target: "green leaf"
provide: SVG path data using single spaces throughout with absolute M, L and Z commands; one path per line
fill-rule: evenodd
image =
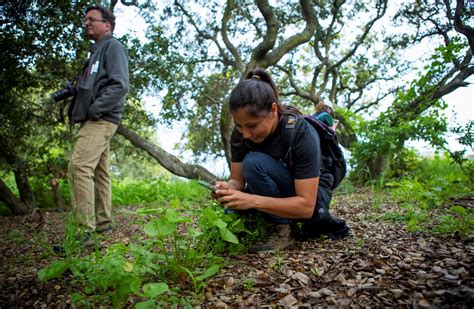
M 149 283 L 144 285 L 143 288 L 144 295 L 145 295 L 151 298 L 154 298 L 159 295 L 169 290 L 169 288 L 167 284 L 163 282 L 159 282 L 161 283 Z
M 212 222 L 213 221 L 217 219 L 218 218 L 217 214 L 210 208 L 208 207 L 204 209 L 203 214 L 208 220 Z
M 38 277 L 41 282 L 45 282 L 51 279 L 59 277 L 61 274 L 69 268 L 71 264 L 69 260 L 58 260 L 60 261 L 55 261 L 50 264 L 45 268 L 41 269 L 38 274 Z
M 201 281 L 208 278 L 213 276 L 219 271 L 220 267 L 219 265 L 215 264 L 211 266 L 201 275 L 196 277 L 196 281 Z
M 461 206 L 456 205 L 452 207 L 449 210 L 456 212 L 458 215 L 462 215 L 462 216 L 466 215 L 466 210 L 465 208 Z
M 222 239 L 231 243 L 237 244 L 239 243 L 238 239 L 232 232 L 225 228 L 219 228 L 219 229 Z
M 147 223 L 144 227 L 144 232 L 149 236 L 153 237 L 160 236 L 160 237 L 165 236 L 172 234 L 175 230 L 176 228 L 176 224 L 172 222 L 169 222 L 165 220 L 159 220 Z
M 156 305 L 155 300 L 151 299 L 143 302 L 139 302 L 135 304 L 135 308 L 138 309 L 145 309 L 156 308 Z
M 139 296 L 145 296 L 140 292 L 141 282 L 142 282 L 140 278 L 133 278 L 129 284 L 130 290 L 135 294 Z
M 161 214 L 163 212 L 163 208 L 159 207 L 161 208 L 141 208 L 137 210 L 136 209 L 136 214 L 139 215 L 157 214 Z
M 221 228 L 223 229 L 227 227 L 227 225 L 224 221 L 219 218 L 219 219 L 214 220 L 213 223 L 216 227 Z

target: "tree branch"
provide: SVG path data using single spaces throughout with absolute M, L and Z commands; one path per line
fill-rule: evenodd
M 301 32 L 290 37 L 286 39 L 278 46 L 271 52 L 267 53 L 263 62 L 265 67 L 276 64 L 283 56 L 292 50 L 300 45 L 305 43 L 309 41 L 315 32 L 316 28 L 316 13 L 312 5 L 312 1 L 308 0 L 300 0 L 301 10 L 303 18 L 306 22 L 305 29 Z
M 188 19 L 190 23 L 196 31 L 199 37 L 203 38 L 204 39 L 212 41 L 216 46 L 219 51 L 220 56 L 221 55 L 222 59 L 218 61 L 225 63 L 223 64 L 233 64 L 233 61 L 231 61 L 225 51 L 219 43 L 216 33 L 212 35 L 207 33 L 199 28 L 197 24 L 192 16 L 182 5 L 182 4 L 175 0 L 175 4 L 179 9 Z
M 188 164 L 184 163 L 176 157 L 159 147 L 144 139 L 123 125 L 120 125 L 117 130 L 117 133 L 121 135 L 128 140 L 135 146 L 142 149 L 154 158 L 167 170 L 176 175 L 190 179 L 202 179 L 209 182 L 216 181 L 217 177 L 206 169 L 200 166 Z
M 276 40 L 279 27 L 278 21 L 272 9 L 267 0 L 256 0 L 256 3 L 261 13 L 265 20 L 266 28 L 266 34 L 264 37 L 264 39 L 254 50 L 252 58 L 258 61 L 265 57 L 266 53 L 274 47 Z
M 471 51 L 471 53 L 474 52 L 474 28 L 464 24 L 461 19 L 463 4 L 463 0 L 457 0 L 456 2 L 456 6 L 454 20 L 454 26 L 456 31 L 462 34 L 467 38 Z
M 12 213 L 22 215 L 28 214 L 33 208 L 28 205 L 15 196 L 13 193 L 5 183 L 0 178 L 0 201 L 2 202 L 9 208 Z
M 232 9 L 234 5 L 234 4 L 233 0 L 227 0 L 226 9 L 225 7 L 224 14 L 222 19 L 221 28 L 221 35 L 223 40 L 226 47 L 230 52 L 233 56 L 235 60 L 235 65 L 238 70 L 242 72 L 245 68 L 245 65 L 243 61 L 237 48 L 233 45 L 229 39 L 227 32 L 227 25 L 231 17 Z

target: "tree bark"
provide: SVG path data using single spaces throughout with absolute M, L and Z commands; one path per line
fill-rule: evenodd
M 0 137 L 0 155 L 4 157 L 6 162 L 9 164 L 14 174 L 17 188 L 18 188 L 20 199 L 24 204 L 31 206 L 31 208 L 35 208 L 36 204 L 33 193 L 30 187 L 28 179 L 28 175 L 26 165 L 24 161 L 17 155 L 14 149 L 6 139 Z
M 462 12 L 463 8 L 463 0 L 457 0 L 456 3 L 455 15 L 454 20 L 454 26 L 456 31 L 462 34 L 467 38 L 471 51 L 472 52 L 474 52 L 474 28 L 470 27 L 470 26 L 463 23 L 461 19 Z
M 385 154 L 382 154 L 378 153 L 373 160 L 374 161 L 368 162 L 368 167 L 370 175 L 371 178 L 372 176 L 372 179 L 378 179 L 382 174 L 382 172 L 386 170 L 388 166 L 390 161 L 390 157 Z
M 29 213 L 33 208 L 32 206 L 25 203 L 15 196 L 8 186 L 0 179 L 0 201 L 4 203 L 10 210 L 13 214 L 18 215 L 25 215 Z
M 215 181 L 219 178 L 201 166 L 184 163 L 176 157 L 143 138 L 128 128 L 120 124 L 116 132 L 121 135 L 129 141 L 135 146 L 145 151 L 154 158 L 166 169 L 175 175 L 191 179 L 201 179 L 211 183 Z

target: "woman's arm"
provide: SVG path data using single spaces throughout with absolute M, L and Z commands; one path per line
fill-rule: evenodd
M 227 182 L 223 181 L 217 181 L 215 185 L 215 186 L 217 190 L 230 189 L 241 191 L 244 189 L 245 181 L 243 176 L 242 167 L 242 163 L 240 162 L 238 163 L 231 163 L 231 169 L 230 167 L 231 172 L 229 180 Z
M 319 182 L 319 177 L 316 178 L 302 179 L 295 180 L 295 186 L 296 196 L 285 198 L 278 198 L 249 194 L 232 188 L 226 189 L 217 187 L 216 193 L 218 201 L 228 208 L 239 210 L 254 209 L 271 214 L 287 218 L 310 218 L 313 214 L 316 203 L 317 193 Z M 231 171 L 231 181 L 233 179 Z

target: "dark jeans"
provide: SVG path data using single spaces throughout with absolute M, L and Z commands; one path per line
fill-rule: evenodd
M 286 165 L 270 156 L 260 152 L 251 152 L 245 156 L 242 164 L 244 177 L 246 182 L 246 191 L 253 194 L 278 198 L 291 197 L 296 195 L 294 185 L 295 180 L 293 176 Z M 332 174 L 326 175 L 320 177 L 320 181 L 316 206 L 315 211 L 312 218 L 322 220 L 330 218 L 329 209 L 329 204 L 332 196 L 331 192 L 332 178 Z M 265 213 L 263 216 L 267 222 L 279 224 L 289 224 L 289 219 Z

